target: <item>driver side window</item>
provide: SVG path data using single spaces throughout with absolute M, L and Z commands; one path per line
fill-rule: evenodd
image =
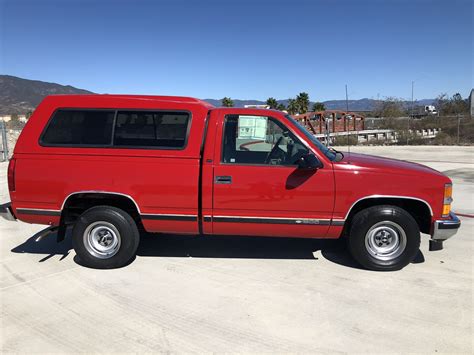
M 222 162 L 229 164 L 277 165 L 295 165 L 298 159 L 308 153 L 308 149 L 280 122 L 270 117 L 266 116 L 236 115 L 226 115 L 225 120 L 223 142 L 223 151 Z

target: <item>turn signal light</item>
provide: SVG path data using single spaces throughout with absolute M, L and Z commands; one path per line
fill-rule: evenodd
M 450 204 L 447 204 L 443 205 L 443 214 L 442 212 L 443 217 L 449 217 L 449 215 L 451 210 L 451 206 Z
M 453 200 L 452 197 L 452 184 L 445 184 L 444 193 L 443 209 L 442 214 L 443 217 L 449 217 L 449 216 L 451 209 L 451 204 Z

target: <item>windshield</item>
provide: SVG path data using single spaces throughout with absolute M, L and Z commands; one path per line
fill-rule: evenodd
M 336 161 L 336 153 L 332 151 L 327 147 L 323 144 L 312 134 L 299 122 L 289 115 L 284 116 L 289 120 L 296 125 L 300 132 L 306 137 L 313 143 L 317 146 L 317 147 L 326 157 L 332 161 Z

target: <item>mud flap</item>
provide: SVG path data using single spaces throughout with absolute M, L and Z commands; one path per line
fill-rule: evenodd
M 443 240 L 430 240 L 429 243 L 429 251 L 436 251 L 443 250 Z

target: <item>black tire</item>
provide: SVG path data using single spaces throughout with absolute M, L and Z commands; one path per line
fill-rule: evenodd
M 405 210 L 396 206 L 386 205 L 380 205 L 367 208 L 355 214 L 352 220 L 348 242 L 349 251 L 357 262 L 364 267 L 371 270 L 382 271 L 389 271 L 400 270 L 414 260 L 419 250 L 420 244 L 420 233 L 418 225 L 414 218 Z
M 135 256 L 139 243 L 140 238 L 136 223 L 130 215 L 123 210 L 110 206 L 97 206 L 89 209 L 80 215 L 74 226 L 72 234 L 72 239 L 73 247 L 82 265 L 93 268 L 100 269 L 105 269 L 118 268 L 129 264 Z

